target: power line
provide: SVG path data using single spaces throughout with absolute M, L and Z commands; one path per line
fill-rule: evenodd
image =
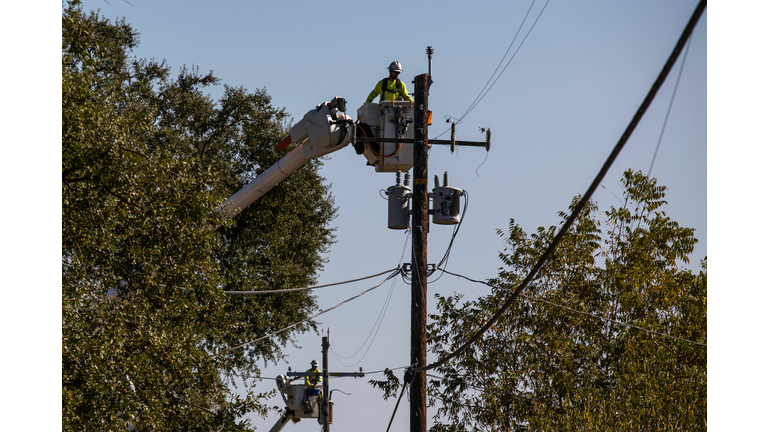
M 432 276 L 439 267 L 446 265 L 450 255 L 454 241 L 466 216 L 468 208 L 469 194 L 467 191 L 462 191 L 465 197 L 463 210 L 460 216 L 459 223 L 455 225 L 452 234 L 451 239 L 445 253 L 437 265 L 432 264 L 433 268 L 429 269 L 427 273 L 427 277 Z M 408 276 L 406 272 L 403 272 L 402 277 L 405 282 L 410 283 L 413 279 Z M 441 273 L 437 278 L 427 282 L 429 284 L 434 283 L 442 277 Z
M 389 305 L 396 281 L 394 278 L 392 284 L 385 301 L 374 325 L 365 340 L 357 350 L 351 355 L 347 357 L 341 356 L 337 353 L 336 353 L 331 346 L 330 350 L 339 363 L 346 367 L 353 367 L 360 363 L 365 358 L 373 343 L 383 322 L 383 318 Z M 355 356 L 366 344 L 371 337 L 373 335 L 371 342 L 362 357 L 355 363 L 350 366 L 345 363 L 340 359 L 349 359 Z M 402 266 L 404 256 L 410 236 L 410 231 L 407 231 L 407 235 L 398 265 L 398 268 Z
M 549 0 L 545 4 L 531 27 L 518 47 L 510 58 L 505 66 L 490 86 L 489 88 L 488 84 L 493 78 L 506 57 L 518 36 L 536 0 L 533 0 L 510 45 L 491 76 L 488 81 L 475 99 L 455 124 L 459 124 L 479 103 L 495 84 L 504 72 L 518 52 L 533 29 L 549 3 Z M 448 132 L 450 129 L 450 128 L 438 135 L 432 139 L 436 139 Z
M 577 313 L 593 317 L 601 320 L 610 322 L 632 328 L 645 332 L 662 336 L 706 347 L 707 344 L 698 342 L 684 338 L 678 337 L 644 328 L 620 321 L 603 317 L 587 312 L 582 311 L 575 309 L 539 298 L 523 295 L 522 296 L 523 298 L 544 303 L 571 311 Z
M 546 8 L 550 0 L 547 1 L 542 9 L 531 27 L 528 31 L 525 36 L 516 50 L 510 58 L 505 66 L 487 90 L 480 96 L 467 110 L 461 117 L 460 120 L 463 120 L 480 102 L 491 89 L 495 84 L 517 54 L 535 26 L 541 16 Z
M 533 279 L 557 247 L 593 194 L 603 179 L 647 110 L 680 54 L 692 31 L 706 7 L 706 0 L 701 0 L 659 75 L 616 145 L 596 177 L 582 198 L 543 254 L 523 281 L 494 316 L 474 335 L 464 344 L 444 358 L 427 366 L 411 369 L 413 373 L 429 370 L 444 364 L 473 344 L 489 329 L 512 304 Z
M 372 278 L 393 272 L 399 268 L 399 265 L 398 268 L 392 269 L 375 274 L 355 279 L 339 282 L 314 286 L 288 289 L 276 290 L 252 291 L 224 291 L 225 294 L 232 295 L 250 295 L 273 294 L 309 290 L 345 284 L 356 282 Z
M 403 387 L 397 401 L 393 412 L 388 425 L 386 432 L 389 432 L 396 413 L 399 406 L 400 400 L 401 400 L 407 386 L 407 384 L 403 383 Z
M 387 297 L 378 317 L 368 336 L 358 350 L 348 357 L 341 356 L 335 352 L 332 347 L 330 350 L 338 362 L 347 367 L 353 367 L 359 364 L 366 356 L 373 344 L 383 322 L 383 318 L 388 308 L 393 291 L 397 281 L 397 279 L 393 277 L 391 287 L 388 293 Z M 373 337 L 365 352 L 358 361 L 350 365 L 345 363 L 340 359 L 348 359 L 352 358 L 360 352 L 360 351 L 366 344 L 371 337 L 372 334 Z
M 650 177 L 660 146 L 666 127 L 673 104 L 680 80 L 691 44 L 691 40 L 689 40 L 686 49 L 685 53 L 681 62 L 681 66 L 678 75 L 673 91 L 660 134 L 657 143 L 650 167 L 648 172 L 648 176 Z
M 402 270 L 399 268 L 394 271 L 381 282 L 373 287 L 366 290 L 334 306 L 324 310 L 314 315 L 290 325 L 286 327 L 261 337 L 228 349 L 223 352 L 228 352 L 259 341 L 292 328 L 298 325 L 308 321 L 337 308 L 344 304 L 362 296 L 382 285 L 389 280 L 400 274 Z
M 591 313 L 579 310 L 563 305 L 539 298 L 525 295 L 520 296 L 529 300 L 541 302 L 577 313 L 593 317 L 605 321 L 611 322 L 643 331 L 683 341 L 702 346 L 708 346 L 706 344 L 683 338 L 678 337 L 644 328 L 624 322 L 604 317 Z M 440 269 L 442 272 L 455 276 L 460 277 L 472 282 L 483 284 L 492 288 L 501 288 L 490 284 L 490 283 L 469 278 L 465 276 Z
M 401 399 L 406 390 L 412 383 L 416 376 L 414 373 L 409 383 L 403 382 L 403 386 L 390 420 L 386 432 L 389 432 L 390 429 L 399 405 Z
M 463 118 L 467 115 L 471 108 L 478 100 L 486 89 L 493 78 L 506 57 L 517 38 L 523 26 L 529 15 L 536 0 L 533 0 L 526 13 L 523 19 L 514 36 L 512 41 L 509 45 L 507 50 L 494 71 L 486 83 L 470 106 L 467 110 L 458 121 L 457 123 L 462 121 Z
M 392 371 L 401 369 L 405 369 L 411 366 L 409 365 L 407 366 L 403 366 L 395 368 L 389 369 L 380 370 L 368 372 L 364 372 L 365 375 L 372 374 L 383 373 L 387 370 Z

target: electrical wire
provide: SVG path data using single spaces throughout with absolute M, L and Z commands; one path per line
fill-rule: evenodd
M 393 272 L 399 268 L 399 265 L 398 268 L 392 269 L 375 274 L 359 278 L 333 283 L 321 285 L 317 285 L 308 287 L 296 288 L 277 290 L 253 291 L 224 291 L 225 294 L 232 295 L 250 295 L 273 294 L 309 290 L 339 285 L 346 284 L 369 279 L 389 273 Z
M 707 347 L 707 344 L 679 337 L 674 336 L 640 327 L 627 323 L 612 319 L 599 316 L 591 313 L 578 310 L 562 305 L 539 298 L 523 295 L 520 296 L 524 298 L 544 303 L 571 311 L 577 313 L 593 317 L 605 321 L 636 329 L 641 331 L 666 337 L 702 346 Z
M 471 104 L 455 124 L 460 124 L 465 117 L 474 109 L 490 90 L 507 68 L 522 46 L 530 33 L 535 26 L 549 2 L 548 0 L 540 12 L 533 24 L 520 44 L 500 73 L 496 76 L 496 73 L 511 49 L 527 19 L 536 0 L 533 0 L 513 39 L 504 55 L 489 79 Z M 450 129 L 450 128 L 438 135 L 432 139 L 436 139 L 447 133 Z M 489 88 L 489 84 L 495 75 L 496 78 Z
M 437 265 L 432 265 L 432 268 L 427 270 L 427 278 L 434 274 L 438 267 L 446 265 L 455 239 L 464 220 L 468 209 L 469 194 L 467 191 L 463 191 L 465 198 L 464 205 L 459 222 L 455 227 L 448 247 L 445 253 Z M 412 283 L 412 277 L 408 276 L 406 271 L 401 275 L 405 283 Z M 427 281 L 428 284 L 434 283 L 442 277 L 442 272 L 437 278 L 431 281 Z
M 440 262 L 436 265 L 436 269 L 444 268 L 447 264 L 454 241 L 466 216 L 468 208 L 469 200 L 469 193 L 466 191 L 462 191 L 465 198 L 464 202 L 464 206 L 461 217 L 453 232 L 450 242 L 446 251 Z M 438 277 L 438 278 L 429 283 L 436 282 L 443 274 L 442 272 Z M 432 273 L 434 273 L 434 269 Z
M 365 374 L 371 374 L 384 373 L 387 369 L 385 369 L 383 370 L 373 371 L 369 372 L 362 372 Z M 392 371 L 401 369 L 405 369 L 410 367 L 410 365 L 406 365 L 408 366 L 404 366 L 395 368 L 388 369 L 388 370 Z
M 571 311 L 577 313 L 585 315 L 624 326 L 634 328 L 649 333 L 651 333 L 703 346 L 708 346 L 706 344 L 683 338 L 678 337 L 644 328 L 624 322 L 604 317 L 591 313 L 579 310 L 539 298 L 525 295 L 521 295 L 520 297 L 530 300 L 544 303 Z M 483 281 L 477 280 L 441 269 L 439 269 L 445 273 L 462 278 L 475 283 L 483 284 L 492 288 L 500 288 Z
M 318 313 L 303 320 L 297 322 L 286 327 L 256 339 L 244 343 L 228 349 L 223 352 L 227 352 L 244 347 L 245 346 L 254 343 L 290 329 L 298 325 L 311 320 L 319 316 L 335 309 L 346 303 L 358 298 L 379 287 L 389 280 L 400 274 L 402 270 L 398 268 L 389 275 L 380 283 L 334 306 L 327 309 L 323 310 Z M 222 354 L 216 354 L 217 356 Z
M 483 95 L 483 92 L 487 90 L 489 84 L 496 74 L 499 68 L 504 61 L 517 38 L 525 23 L 536 0 L 533 0 L 521 23 L 514 36 L 512 41 L 509 45 L 507 50 L 489 79 L 474 100 L 470 106 L 461 117 L 459 120 L 460 122 L 474 107 L 479 101 Z M 518 46 L 518 50 L 514 53 L 515 55 L 520 48 Z M 510 60 L 514 58 L 514 54 Z M 534 21 L 534 26 L 536 24 Z M 531 29 L 534 27 L 532 25 Z M 546 8 L 546 4 L 545 6 L 544 8 Z M 543 8 L 542 11 L 543 13 Z M 530 29 L 529 32 L 530 34 Z M 522 42 L 521 45 L 522 47 Z M 495 80 L 494 83 L 495 85 Z
M 691 44 L 691 40 L 689 40 L 682 60 L 681 65 L 671 98 L 657 143 L 652 160 L 648 173 L 649 178 L 650 177 L 660 146 L 666 127 L 673 104 L 680 80 Z
M 330 350 L 338 362 L 347 367 L 353 367 L 359 364 L 366 356 L 373 344 L 383 321 L 384 316 L 388 307 L 397 279 L 393 277 L 391 287 L 388 293 L 387 297 L 378 317 L 367 338 L 356 352 L 347 357 L 342 356 L 337 353 L 331 347 Z M 359 360 L 351 365 L 345 363 L 342 359 L 348 360 L 358 354 L 366 344 L 371 337 L 372 334 L 373 336 L 370 343 L 365 351 Z
M 412 384 L 413 380 L 415 380 L 415 374 L 414 374 L 410 382 L 407 383 L 403 382 L 403 387 L 399 396 L 395 407 L 390 420 L 387 428 L 387 432 L 389 432 L 390 429 L 399 405 L 401 399 L 407 388 Z
M 386 432 L 389 432 L 396 413 L 399 406 L 400 400 L 401 400 L 407 386 L 404 382 L 399 398 L 398 396 L 398 398 L 397 402 L 389 422 Z
M 522 46 L 527 39 L 533 29 L 546 8 L 550 0 L 547 1 L 542 9 L 531 27 L 528 31 L 518 47 L 502 70 L 491 85 L 473 105 L 464 113 L 460 119 L 464 119 L 482 100 L 493 87 L 500 77 L 504 72 L 519 51 Z
M 464 344 L 444 358 L 434 363 L 422 367 L 411 369 L 413 373 L 429 370 L 444 364 L 475 343 L 500 317 L 512 304 L 533 279 L 544 264 L 550 257 L 583 209 L 621 151 L 639 122 L 650 105 L 680 54 L 692 31 L 706 7 L 706 0 L 701 0 L 698 5 L 659 75 L 616 145 L 596 177 L 569 217 L 562 226 L 546 250 L 523 281 L 502 306 L 485 325 Z
M 339 363 L 346 367 L 353 367 L 360 363 L 365 358 L 373 343 L 383 322 L 383 318 L 389 305 L 396 281 L 394 277 L 392 284 L 384 304 L 368 336 L 355 353 L 347 357 L 341 356 L 332 349 L 331 347 L 330 350 Z M 366 344 L 371 337 L 373 334 L 373 338 L 371 341 L 362 357 L 355 363 L 351 365 L 346 364 L 340 359 L 349 359 L 357 355 Z M 402 253 L 398 265 L 399 269 L 402 265 L 404 255 L 410 236 L 410 230 L 406 230 L 407 234 Z

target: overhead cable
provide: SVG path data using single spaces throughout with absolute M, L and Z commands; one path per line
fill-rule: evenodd
M 557 247 L 593 194 L 605 176 L 647 110 L 680 54 L 692 31 L 706 7 L 706 0 L 701 0 L 698 5 L 659 75 L 616 145 L 601 169 L 584 195 L 543 254 L 523 281 L 502 306 L 484 326 L 464 344 L 456 350 L 437 362 L 422 367 L 411 369 L 414 373 L 433 369 L 446 363 L 477 341 L 500 317 L 512 304 L 533 279 Z
M 533 0 L 530 5 L 518 29 L 509 45 L 507 50 L 494 71 L 486 83 L 470 106 L 456 123 L 460 123 L 462 120 L 481 97 L 495 75 L 501 65 L 504 61 L 509 52 L 517 38 L 523 26 L 529 15 L 536 0 Z
M 351 355 L 346 357 L 340 355 L 330 348 L 330 350 L 339 363 L 346 367 L 353 367 L 359 364 L 366 356 L 374 342 L 383 322 L 383 318 L 388 308 L 393 291 L 397 281 L 397 279 L 393 277 L 391 287 L 388 293 L 379 315 L 371 331 L 366 339 L 357 351 Z M 360 359 L 356 362 L 352 364 L 346 364 L 342 359 L 347 360 L 352 358 L 359 353 L 366 344 L 370 338 L 371 339 L 370 343 Z
M 550 0 L 547 1 L 542 9 L 531 27 L 528 31 L 525 36 L 516 50 L 510 58 L 505 66 L 490 86 L 485 90 L 484 94 L 481 90 L 481 95 L 470 106 L 464 114 L 459 118 L 462 120 L 478 105 L 491 89 L 495 84 L 517 54 L 528 37 L 546 8 Z M 518 37 L 516 33 L 515 38 Z M 522 29 L 522 22 L 521 27 Z
M 491 76 L 488 81 L 475 99 L 456 123 L 460 123 L 480 102 L 484 98 L 507 68 L 518 52 L 533 29 L 549 3 L 549 0 L 545 4 L 531 27 L 528 31 L 523 39 L 500 73 L 496 75 L 497 70 L 506 57 L 510 49 L 514 43 L 528 16 L 535 1 L 534 0 L 528 10 L 505 54 L 494 72 Z M 445 131 L 432 139 L 436 139 L 448 132 L 450 128 Z M 488 84 L 495 75 L 496 77 L 490 85 Z
M 601 320 L 610 322 L 624 326 L 629 327 L 649 333 L 656 334 L 662 336 L 687 342 L 693 344 L 704 346 L 707 346 L 707 344 L 655 331 L 624 322 L 604 317 L 591 313 L 579 310 L 536 297 L 521 295 L 521 297 L 528 300 L 541 302 L 577 313 L 593 317 Z M 446 271 L 447 270 L 439 269 L 443 272 L 451 275 L 463 278 L 472 282 L 483 284 L 493 288 L 500 288 L 483 281 L 475 280 L 462 275 Z
M 469 195 L 468 191 L 462 191 L 465 198 L 464 205 L 458 224 L 454 225 L 452 236 L 446 251 L 438 264 L 430 264 L 431 268 L 427 269 L 427 277 L 432 276 L 439 267 L 447 265 L 448 260 L 452 249 L 453 244 L 466 215 L 468 207 Z M 407 283 L 412 283 L 412 278 L 408 276 L 407 272 L 403 272 L 402 275 L 403 280 Z M 438 277 L 433 280 L 426 282 L 429 284 L 434 283 L 442 277 L 442 273 Z
M 577 313 L 593 317 L 605 321 L 636 329 L 641 331 L 658 335 L 706 347 L 707 344 L 659 332 L 636 326 L 635 325 L 612 319 L 603 317 L 587 312 L 582 311 L 575 309 L 539 298 L 523 295 L 522 296 L 523 298 L 544 303 L 571 311 Z
M 321 285 L 317 285 L 308 287 L 295 288 L 278 290 L 250 291 L 224 291 L 225 294 L 232 295 L 250 295 L 273 294 L 316 289 L 321 288 L 345 284 L 351 283 L 376 277 L 395 271 L 397 268 L 375 274 L 355 279 L 339 282 Z
M 683 57 L 678 75 L 672 94 L 671 98 L 657 143 L 652 160 L 648 173 L 649 178 L 650 177 L 660 146 L 666 127 L 669 117 L 675 98 L 678 87 L 682 74 L 689 50 L 690 50 L 691 40 L 689 40 L 686 49 L 685 53 Z
M 403 382 L 403 386 L 390 420 L 387 428 L 386 432 L 389 432 L 390 429 L 401 400 L 405 392 L 407 387 L 410 386 L 415 378 L 415 374 L 409 383 L 405 383 L 407 382 Z
M 331 346 L 330 351 L 339 362 L 346 367 L 353 367 L 360 363 L 366 356 L 374 342 L 382 323 L 392 296 L 397 279 L 393 277 L 393 281 L 385 301 L 375 322 L 374 325 L 365 340 L 357 350 L 351 356 L 340 356 Z M 342 359 L 347 360 L 352 358 L 359 353 L 369 340 L 371 340 L 366 350 L 360 359 L 356 363 L 349 365 L 345 363 Z M 410 235 L 410 229 L 405 232 L 407 233 L 404 245 L 398 265 L 398 267 L 401 267 L 403 262 L 404 256 Z
M 259 341 L 290 329 L 298 325 L 311 320 L 321 315 L 331 311 L 346 303 L 358 298 L 379 287 L 389 280 L 400 274 L 402 270 L 399 268 L 394 271 L 378 284 L 334 306 L 327 309 L 323 310 L 318 313 L 303 320 L 297 322 L 286 327 L 256 339 L 244 343 L 228 349 L 225 352 L 231 351 Z
M 411 366 L 409 365 L 405 366 L 403 366 L 389 369 L 389 368 L 382 370 L 373 371 L 369 372 L 362 372 L 367 375 L 370 374 L 384 373 L 387 370 L 392 371 L 400 369 L 405 369 Z

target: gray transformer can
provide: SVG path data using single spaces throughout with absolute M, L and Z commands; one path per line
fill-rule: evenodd
M 393 229 L 407 229 L 409 225 L 410 215 L 410 205 L 411 189 L 408 185 L 407 177 L 406 173 L 406 185 L 400 184 L 400 177 L 398 172 L 396 185 L 392 186 L 387 189 L 388 203 L 388 228 Z
M 435 175 L 435 187 L 432 191 L 433 205 L 433 223 L 445 225 L 454 225 L 460 223 L 460 202 L 463 191 L 459 188 L 448 186 L 448 176 L 445 172 L 444 185 L 440 187 L 438 177 Z

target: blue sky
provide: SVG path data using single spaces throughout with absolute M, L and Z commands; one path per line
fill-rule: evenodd
M 430 176 L 448 171 L 452 185 L 469 191 L 470 201 L 465 221 L 453 247 L 448 270 L 478 279 L 494 277 L 501 264 L 497 254 L 504 246 L 495 229 L 505 229 L 512 217 L 528 232 L 560 222 L 556 212 L 567 209 L 572 197 L 585 191 L 651 86 L 695 7 L 696 1 L 589 2 L 549 2 L 522 47 L 518 48 L 547 1 L 536 0 L 509 54 L 517 54 L 490 91 L 457 128 L 457 139 L 482 140 L 478 127 L 491 127 L 494 141 L 489 155 L 482 149 L 462 148 L 452 156 L 447 147 L 436 147 L 430 153 Z M 381 3 L 341 2 L 259 2 L 147 1 L 84 1 L 84 5 L 110 18 L 124 17 L 141 35 L 136 57 L 164 59 L 174 72 L 184 65 L 214 72 L 226 85 L 266 89 L 275 104 L 297 118 L 321 102 L 338 95 L 346 98 L 352 115 L 394 59 L 404 64 L 401 79 L 413 90 L 412 77 L 427 71 L 426 46 L 435 47 L 430 107 L 434 113 L 431 137 L 445 130 L 444 116 L 461 117 L 493 73 L 513 39 L 532 2 L 388 2 L 385 9 Z M 668 188 L 668 216 L 695 230 L 700 241 L 691 264 L 696 266 L 707 250 L 706 173 L 707 46 L 705 14 L 695 32 L 653 173 Z M 330 156 L 323 169 L 340 211 L 336 221 L 338 242 L 333 245 L 319 283 L 330 283 L 380 272 L 397 266 L 406 241 L 405 233 L 386 229 L 386 203 L 378 193 L 395 182 L 392 174 L 376 173 L 349 147 Z M 391 289 L 392 296 L 374 343 L 357 367 L 370 372 L 409 364 L 410 287 L 400 280 L 393 287 L 389 283 L 359 299 L 319 318 L 323 329 L 330 329 L 332 349 L 342 356 L 350 356 L 364 343 Z M 622 194 L 618 180 L 625 168 L 648 171 L 679 68 L 679 63 L 595 197 L 601 207 L 619 204 L 612 194 Z M 365 382 L 383 377 L 379 374 L 360 379 L 340 379 L 331 385 L 355 396 L 336 393 L 334 430 L 343 432 L 388 423 L 395 401 L 386 401 Z M 320 353 L 320 337 L 310 333 L 297 339 L 301 349 L 287 349 L 293 370 L 304 370 Z M 464 292 L 469 299 L 487 293 L 487 288 L 446 276 L 429 286 L 428 295 Z M 379 282 L 375 280 L 315 291 L 322 309 L 332 306 Z M 432 225 L 429 240 L 429 261 L 437 262 L 447 247 L 452 228 Z M 403 404 L 392 426 L 398 431 L 408 427 L 408 407 Z M 288 363 L 265 368 L 264 377 L 286 372 Z M 290 430 L 316 430 L 318 424 L 305 420 Z M 276 417 L 252 419 L 261 428 L 270 428 Z M 350 370 L 331 355 L 332 370 Z M 271 390 L 275 383 L 265 380 L 258 389 Z M 345 364 L 356 363 L 367 347 Z M 210 93 L 215 98 L 221 94 L 221 86 Z
M 471 197 L 465 221 L 454 245 L 448 270 L 477 279 L 493 278 L 501 265 L 497 255 L 504 246 L 495 229 L 505 229 L 512 217 L 528 233 L 560 222 L 556 212 L 566 210 L 573 196 L 584 192 L 612 149 L 662 67 L 697 3 L 693 0 L 625 2 L 595 0 L 575 2 L 536 0 L 509 54 L 517 53 L 492 89 L 457 128 L 457 140 L 483 140 L 479 126 L 493 129 L 493 145 L 488 155 L 483 149 L 462 148 L 452 156 L 447 147 L 437 146 L 430 153 L 430 176 L 448 171 L 452 185 L 467 190 Z M 447 127 L 443 116 L 461 117 L 491 76 L 514 37 L 531 3 L 524 1 L 363 2 L 342 1 L 230 2 L 118 0 L 85 0 L 84 6 L 112 19 L 122 17 L 142 34 L 136 57 L 164 59 L 174 72 L 184 65 L 214 72 L 226 85 L 265 90 L 296 119 L 317 104 L 337 96 L 346 97 L 352 115 L 394 59 L 404 63 L 403 80 L 413 92 L 412 77 L 427 71 L 426 46 L 435 47 L 430 107 L 434 113 L 433 138 Z M 742 204 L 744 195 L 755 198 L 748 190 L 722 193 L 721 182 L 708 186 L 708 114 L 712 108 L 727 116 L 728 110 L 708 106 L 708 15 L 706 11 L 695 31 L 652 175 L 669 188 L 667 214 L 684 226 L 695 228 L 699 242 L 690 265 L 694 269 L 707 253 L 708 193 L 717 192 L 718 203 Z M 350 147 L 332 155 L 322 168 L 339 208 L 337 242 L 333 245 L 319 283 L 329 283 L 376 273 L 397 266 L 407 235 L 386 228 L 386 203 L 378 193 L 394 183 L 394 175 L 374 172 Z M 680 67 L 679 60 L 654 102 L 594 197 L 602 210 L 619 203 L 621 173 L 628 168 L 648 172 Z M 356 366 L 368 371 L 404 366 L 409 361 L 409 287 L 398 280 L 378 334 L 366 357 Z M 391 286 L 387 284 L 371 293 L 320 318 L 323 328 L 330 328 L 332 348 L 342 356 L 356 352 L 373 327 Z M 352 431 L 367 423 L 384 429 L 396 401 L 382 401 L 380 393 L 364 383 L 378 374 L 361 380 L 343 379 L 331 385 L 355 396 L 336 395 L 334 431 Z M 303 370 L 313 358 L 320 358 L 320 335 L 303 335 L 297 340 L 302 349 L 287 349 L 293 370 Z M 738 167 L 761 159 L 735 159 L 730 153 L 716 153 L 716 171 L 745 176 L 759 183 L 759 164 L 743 172 Z M 429 286 L 429 296 L 460 291 L 472 299 L 488 290 L 447 276 Z M 375 284 L 365 283 L 316 291 L 321 309 L 328 308 Z M 428 261 L 438 262 L 450 241 L 451 227 L 431 226 Z M 747 130 L 765 119 L 763 108 L 733 119 L 746 127 L 732 133 L 748 143 L 758 142 Z M 718 96 L 732 97 L 731 92 L 764 92 L 764 85 L 746 89 L 743 81 L 759 76 L 757 67 L 749 67 L 736 87 L 718 86 Z M 738 21 L 755 19 L 721 11 L 726 27 L 753 41 L 757 36 Z M 741 60 L 745 50 L 725 48 L 722 42 L 716 50 L 726 60 Z M 401 431 L 408 427 L 407 405 L 400 408 L 393 427 Z M 265 378 L 286 372 L 288 363 L 265 368 Z M 318 424 L 306 421 L 290 426 L 291 430 L 316 430 Z M 259 428 L 270 428 L 277 416 L 265 420 L 253 418 Z M 546 8 L 521 47 L 520 43 L 546 3 Z M 47 11 L 54 27 L 51 39 L 56 40 L 56 15 Z M 726 61 L 719 76 L 735 71 Z M 331 355 L 332 370 L 350 370 L 338 364 Z M 739 214 L 745 221 L 756 217 L 754 211 Z M 273 382 L 264 380 L 260 390 L 275 388 Z M 222 93 L 221 87 L 212 91 L 214 99 Z M 729 103 L 736 110 L 744 110 L 738 103 Z M 45 49 L 55 54 L 55 44 Z

